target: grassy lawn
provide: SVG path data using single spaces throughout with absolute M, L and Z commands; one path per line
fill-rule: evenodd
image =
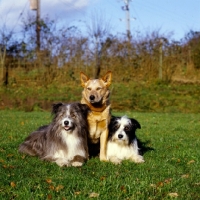
M 123 112 L 113 113 L 120 116 L 124 114 L 137 119 L 143 128 L 137 131 L 137 135 L 149 150 L 145 152 L 144 156 L 145 160 L 145 164 L 137 164 L 126 161 L 120 165 L 116 165 L 100 162 L 98 158 L 93 158 L 80 168 L 67 167 L 60 168 L 56 164 L 42 161 L 37 158 L 23 155 L 18 153 L 18 147 L 27 135 L 38 127 L 52 121 L 49 112 L 40 112 L 6 111 L 0 111 L 0 179 L 0 199 L 75 199 L 84 199 L 95 198 L 104 200 L 119 199 L 130 199 L 134 200 L 155 199 L 172 199 L 195 200 L 200 199 L 200 147 L 200 114 L 181 114 L 177 113 L 171 114 L 153 113 Z
M 150 83 L 152 84 L 137 82 L 121 82 L 113 81 L 113 82 L 110 88 L 111 92 L 111 101 L 113 110 L 124 111 L 133 110 L 139 112 L 148 112 L 171 113 L 199 113 L 200 107 L 200 85 L 188 84 L 166 84 Z M 75 82 L 63 83 L 64 84 L 56 83 L 52 83 L 45 87 L 42 85 L 38 86 L 32 85 L 10 85 L 7 87 L 0 87 L 0 109 L 13 109 L 29 111 L 39 111 L 44 110 L 49 111 L 50 106 L 55 102 L 69 102 L 80 101 L 82 89 L 79 79 Z

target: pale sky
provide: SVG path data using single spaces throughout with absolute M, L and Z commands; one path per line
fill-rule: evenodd
M 191 30 L 196 31 L 200 31 L 200 0 L 133 0 L 129 2 L 129 7 L 131 20 L 130 21 L 130 30 L 133 35 L 139 33 L 145 34 L 145 33 L 159 30 L 160 34 L 168 34 L 172 33 L 172 37 L 176 40 L 182 39 L 186 33 L 187 33 Z M 126 34 L 126 12 L 121 8 L 125 5 L 124 0 L 41 0 L 41 16 L 48 16 L 52 19 L 56 19 L 60 23 L 67 26 L 75 25 L 84 32 L 85 30 L 85 23 L 93 16 L 97 13 L 98 15 L 102 15 L 105 20 L 109 21 L 112 27 L 111 34 L 115 35 L 119 34 L 120 35 Z M 35 14 L 37 12 L 30 10 L 30 5 L 29 0 L 0 0 L 0 28 L 3 25 L 14 30 L 15 33 L 20 33 L 21 22 L 22 18 L 26 17 L 28 12 L 29 13 Z

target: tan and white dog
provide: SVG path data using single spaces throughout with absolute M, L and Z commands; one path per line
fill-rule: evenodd
M 100 154 L 99 156 L 101 161 L 106 161 L 107 159 L 106 153 L 108 134 L 108 127 L 110 120 L 111 116 L 110 109 L 110 103 L 109 98 L 110 94 L 109 87 L 111 83 L 112 74 L 109 70 L 102 78 L 96 79 L 90 79 L 88 76 L 81 72 L 80 77 L 81 80 L 81 84 L 84 89 L 83 88 L 81 103 L 83 104 L 87 104 L 89 107 L 91 111 L 88 115 L 87 120 L 88 120 L 89 132 L 89 137 L 88 142 L 90 147 L 90 144 L 98 144 L 100 141 Z

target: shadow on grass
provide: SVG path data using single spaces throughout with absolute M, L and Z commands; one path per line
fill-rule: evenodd
M 151 147 L 148 145 L 151 143 L 150 140 L 145 141 L 145 142 L 140 140 L 140 139 L 137 138 L 138 142 L 139 152 L 140 155 L 144 155 L 145 153 L 149 151 L 153 151 L 155 149 Z
M 149 151 L 153 151 L 154 149 L 155 148 L 150 147 L 150 142 L 151 144 L 150 140 L 144 142 L 137 138 L 138 142 L 139 152 L 140 155 L 142 155 Z M 96 143 L 98 144 L 90 144 L 88 145 L 89 149 L 89 154 L 90 156 L 89 155 L 90 158 L 94 157 L 98 157 L 99 156 L 100 148 L 100 143 Z

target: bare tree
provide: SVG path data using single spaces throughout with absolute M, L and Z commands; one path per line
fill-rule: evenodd
M 3 24 L 1 28 L 0 29 L 0 59 L 1 75 L 1 79 L 3 84 L 6 85 L 8 84 L 8 71 L 9 63 L 6 63 L 7 52 L 8 54 L 9 50 L 9 49 L 12 45 L 14 48 L 15 44 L 13 44 L 13 33 L 12 29 L 10 32 L 7 28 L 6 25 Z
M 97 78 L 99 77 L 101 69 L 101 57 L 104 46 L 105 43 L 106 45 L 106 40 L 109 35 L 109 32 L 111 28 L 110 20 L 109 20 L 105 18 L 105 14 L 98 12 L 93 12 L 90 16 L 90 18 L 88 24 L 86 24 L 88 32 L 89 37 L 92 39 L 93 49 L 95 53 L 94 54 L 96 66 L 95 68 L 94 77 Z

